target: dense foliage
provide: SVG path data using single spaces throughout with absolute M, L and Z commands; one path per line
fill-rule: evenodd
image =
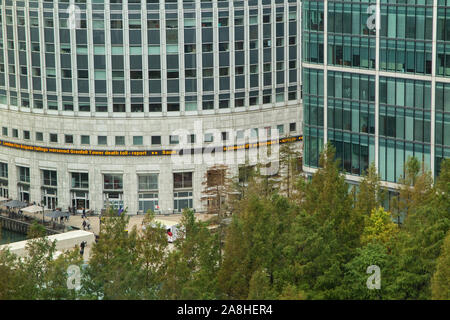
M 386 197 L 373 164 L 357 188 L 350 188 L 341 172 L 332 147 L 326 146 L 321 156 L 319 170 L 308 180 L 300 172 L 286 149 L 281 164 L 288 175 L 274 182 L 254 170 L 245 184 L 237 184 L 236 191 L 241 194 L 238 200 L 233 199 L 233 216 L 227 224 L 216 218 L 215 223 L 225 227 L 223 233 L 196 219 L 194 213 L 188 210 L 183 213 L 181 235 L 172 246 L 168 244 L 165 231 L 149 213 L 145 219 L 146 230 L 125 230 L 128 224 L 128 215 L 110 210 L 103 219 L 99 241 L 92 248 L 89 264 L 84 266 L 78 248 L 54 259 L 55 245 L 44 238 L 34 238 L 29 245 L 30 258 L 20 259 L 5 250 L 0 253 L 0 299 L 450 299 L 450 160 L 442 161 L 440 176 L 434 181 L 414 157 L 406 162 L 400 190 L 386 209 Z M 66 287 L 68 265 L 81 266 L 81 289 L 75 290 Z M 367 287 L 368 267 L 374 265 L 380 268 L 381 288 L 371 290 Z

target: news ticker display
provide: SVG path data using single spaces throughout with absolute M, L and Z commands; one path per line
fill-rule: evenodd
M 84 149 L 62 148 L 57 148 L 24 144 L 1 140 L 0 141 L 0 146 L 25 151 L 56 154 L 67 155 L 94 156 L 111 157 L 138 157 L 159 156 L 186 155 L 222 152 L 259 148 L 271 145 L 281 144 L 302 141 L 304 136 L 300 135 L 264 141 L 228 146 L 219 146 L 192 148 L 166 149 L 152 150 L 102 150 Z

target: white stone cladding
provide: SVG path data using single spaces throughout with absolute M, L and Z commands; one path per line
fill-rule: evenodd
M 133 118 L 102 118 L 57 116 L 41 114 L 27 113 L 9 110 L 0 107 L 0 127 L 7 127 L 9 134 L 0 138 L 6 141 L 46 147 L 103 150 L 132 150 L 177 149 L 176 145 L 169 145 L 169 135 L 178 129 L 184 129 L 192 133 L 202 133 L 195 138 L 199 142 L 203 141 L 203 134 L 209 129 L 214 129 L 218 132 L 229 130 L 245 130 L 257 127 L 261 131 L 270 126 L 273 132 L 277 130 L 277 125 L 283 124 L 285 134 L 294 136 L 302 134 L 302 113 L 300 105 L 293 104 L 288 106 L 237 113 L 224 114 L 137 119 Z M 128 157 L 67 155 L 26 151 L 0 146 L 0 162 L 7 163 L 9 169 L 8 180 L 9 198 L 18 199 L 18 173 L 17 166 L 30 167 L 30 202 L 41 202 L 42 192 L 41 169 L 57 170 L 57 183 L 58 207 L 66 208 L 70 206 L 71 172 L 89 172 L 89 188 L 90 208 L 98 212 L 103 208 L 103 174 L 108 173 L 123 174 L 123 186 L 124 206 L 128 208 L 128 214 L 136 214 L 138 210 L 138 173 L 159 173 L 158 190 L 159 204 L 162 209 L 173 208 L 173 172 L 193 171 L 193 206 L 198 212 L 204 208 L 201 197 L 205 172 L 210 165 L 203 163 L 176 164 L 171 156 Z M 99 146 L 96 139 L 98 135 L 108 135 L 108 146 Z M 162 146 L 151 146 L 151 135 L 159 135 L 162 139 Z M 125 146 L 114 146 L 114 136 L 125 136 Z M 90 135 L 91 145 L 80 145 L 80 135 Z M 143 136 L 143 146 L 134 146 L 132 138 L 136 135 Z M 231 174 L 235 176 L 238 172 L 238 161 L 229 164 Z M 66 133 L 74 136 L 74 143 L 66 145 L 63 138 Z M 49 143 L 49 133 L 58 133 L 58 143 Z M 35 141 L 36 132 L 43 132 L 44 142 Z M 13 128 L 19 130 L 19 138 L 13 138 L 11 134 Z M 296 122 L 296 132 L 289 132 L 289 124 Z M 30 131 L 31 140 L 24 140 L 23 131 Z M 225 144 L 230 146 L 233 140 Z

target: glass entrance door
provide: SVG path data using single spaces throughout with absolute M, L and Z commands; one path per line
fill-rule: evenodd
M 105 192 L 104 195 L 104 207 L 106 208 L 108 205 L 113 208 L 116 209 L 124 208 L 123 199 L 123 193 L 119 192 Z
M 57 198 L 57 194 L 56 189 L 47 188 L 43 188 L 45 189 L 42 189 L 43 195 L 42 202 L 43 206 L 47 209 L 55 210 L 58 204 Z
M 76 209 L 77 210 L 83 210 L 84 207 L 86 210 L 90 209 L 89 200 L 89 194 L 88 192 L 78 191 L 72 191 L 71 194 L 71 199 L 72 207 Z
M 148 210 L 155 212 L 155 211 L 159 211 L 158 200 L 158 193 L 139 193 L 139 211 L 144 214 L 148 212 Z
M 44 196 L 43 203 L 44 207 L 47 209 L 55 210 L 57 205 L 57 201 L 56 196 L 52 196 L 48 195 L 50 196 Z

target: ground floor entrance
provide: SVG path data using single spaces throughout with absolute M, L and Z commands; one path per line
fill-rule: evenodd
M 43 188 L 42 191 L 42 205 L 47 209 L 51 210 L 55 210 L 56 209 L 58 205 L 57 196 L 57 190 L 52 188 Z
M 104 206 L 105 208 L 109 206 L 115 209 L 116 209 L 124 208 L 123 196 L 123 192 L 104 192 L 103 194 Z
M 79 211 L 82 211 L 84 207 L 84 209 L 88 210 L 90 209 L 89 192 L 85 191 L 71 191 L 71 202 L 72 208 L 74 208 Z
M 155 212 L 159 211 L 158 198 L 158 193 L 139 193 L 139 213 L 143 213 L 144 214 L 148 212 L 150 210 L 154 212 Z

